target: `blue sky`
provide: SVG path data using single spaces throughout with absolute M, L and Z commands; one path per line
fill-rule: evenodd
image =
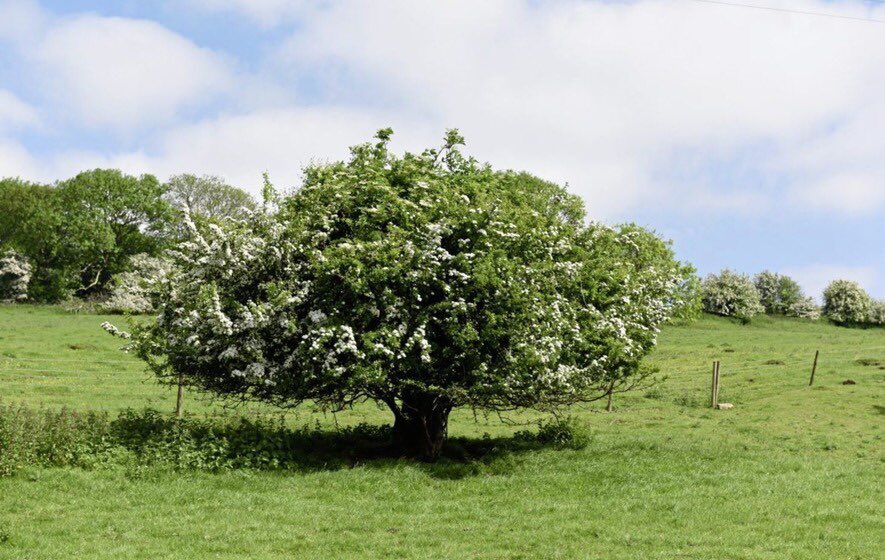
M 610 222 L 637 221 L 674 240 L 678 254 L 706 273 L 729 267 L 752 274 L 765 268 L 793 275 L 815 297 L 829 279 L 855 278 L 879 299 L 885 294 L 885 24 L 678 0 L 595 2 L 583 0 L 450 2 L 325 0 L 32 1 L 0 0 L 0 173 L 51 182 L 91 167 L 109 166 L 166 177 L 179 172 L 213 173 L 256 193 L 265 169 L 279 186 L 297 185 L 304 164 L 346 156 L 347 146 L 368 139 L 376 129 L 392 125 L 397 149 L 418 149 L 438 143 L 447 127 L 461 128 L 472 154 L 499 167 L 523 169 L 562 183 L 585 198 L 592 217 Z M 795 0 L 746 0 L 748 4 L 885 21 L 885 3 Z

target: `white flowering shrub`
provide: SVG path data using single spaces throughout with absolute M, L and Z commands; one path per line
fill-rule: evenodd
M 873 306 L 873 300 L 861 286 L 855 282 L 846 280 L 835 280 L 828 285 L 823 294 L 824 300 L 823 313 L 834 322 L 842 324 L 851 324 L 860 325 L 868 322 Z
M 129 332 L 123 331 L 113 324 L 107 321 L 100 324 L 101 328 L 113 336 L 118 337 L 125 339 L 130 339 L 131 335 Z
M 764 311 L 759 299 L 758 293 L 753 283 L 747 275 L 734 272 L 728 269 L 723 269 L 719 275 L 711 274 L 704 279 L 702 286 L 702 299 L 705 311 L 716 314 L 733 317 L 747 321 L 755 315 Z
M 637 226 L 610 227 L 586 223 L 582 202 L 558 186 L 521 173 L 497 172 L 462 156 L 456 148 L 463 140 L 452 130 L 443 148 L 397 158 L 386 150 L 390 131 L 383 130 L 377 143 L 353 147 L 350 161 L 308 167 L 302 187 L 289 197 L 277 199 L 268 186 L 264 209 L 226 226 L 211 224 L 199 229 L 186 219 L 192 237 L 172 253 L 176 264 L 161 283 L 157 322 L 133 331 L 134 350 L 162 377 L 176 380 L 180 374 L 189 384 L 216 394 L 292 407 L 307 400 L 337 410 L 363 400 L 375 400 L 393 411 L 395 437 L 404 450 L 436 458 L 446 437 L 449 411 L 458 406 L 503 410 L 525 407 L 543 409 L 601 398 L 611 391 L 628 390 L 650 373 L 639 364 L 655 343 L 659 326 L 681 302 L 677 293 L 690 269 L 675 261 L 669 245 Z
M 885 301 L 881 300 L 872 302 L 868 322 L 873 325 L 881 326 L 885 325 Z
M 801 288 L 797 282 L 788 276 L 768 271 L 763 271 L 754 277 L 754 284 L 759 296 L 760 302 L 767 314 L 787 314 L 790 307 L 798 302 L 804 297 Z
M 786 314 L 789 316 L 814 320 L 818 320 L 821 315 L 821 310 L 820 308 L 812 297 L 803 297 L 788 307 Z
M 10 250 L 4 253 L 0 258 L 0 300 L 7 301 L 14 301 L 18 302 L 26 300 L 28 296 L 28 286 L 31 278 L 32 268 L 26 259 L 14 251 Z
M 138 254 L 130 257 L 130 271 L 121 273 L 114 277 L 109 297 L 102 305 L 104 311 L 112 313 L 120 313 L 141 314 L 153 312 L 154 308 L 152 301 L 152 290 L 170 271 L 171 261 L 165 258 L 153 257 L 147 254 Z

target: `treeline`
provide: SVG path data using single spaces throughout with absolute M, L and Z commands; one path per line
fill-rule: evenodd
M 54 303 L 76 298 L 101 302 L 104 311 L 138 313 L 152 311 L 148 287 L 156 278 L 161 278 L 171 262 L 163 257 L 166 250 L 174 247 L 187 235 L 184 219 L 186 209 L 198 227 L 239 218 L 256 209 L 256 202 L 249 194 L 213 176 L 178 175 L 163 183 L 151 175 L 132 176 L 115 169 L 94 169 L 48 186 L 14 178 L 0 179 L 0 300 Z M 793 316 L 815 320 L 824 315 L 837 324 L 860 326 L 885 324 L 885 302 L 875 300 L 855 282 L 835 279 L 825 290 L 823 308 L 804 293 L 795 279 L 765 270 L 753 278 L 727 269 L 702 279 L 693 276 L 682 288 L 676 318 L 691 319 L 702 311 L 747 320 L 760 313 Z
M 700 298 L 703 310 L 710 313 L 738 318 L 746 322 L 759 313 L 791 316 L 815 320 L 824 315 L 835 323 L 850 326 L 885 326 L 885 301 L 876 301 L 856 282 L 845 280 L 833 280 L 823 292 L 823 308 L 819 307 L 813 298 L 805 295 L 798 283 L 787 275 L 764 271 L 751 278 L 747 275 L 726 269 L 717 274 L 709 274 L 700 285 Z
M 255 207 L 255 202 L 249 194 L 213 176 L 177 175 L 164 184 L 152 175 L 131 176 L 115 169 L 94 169 L 51 185 L 39 184 L 16 178 L 0 179 L 0 299 L 54 303 L 74 297 L 89 299 L 107 297 L 117 276 L 132 271 L 138 264 L 161 256 L 166 249 L 174 246 L 183 237 L 183 209 L 188 208 L 195 222 L 211 222 L 242 215 Z

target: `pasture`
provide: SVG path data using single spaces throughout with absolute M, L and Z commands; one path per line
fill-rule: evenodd
M 797 319 L 757 317 L 748 326 L 709 315 L 692 324 L 666 327 L 650 359 L 666 379 L 651 388 L 615 397 L 613 413 L 604 412 L 604 401 L 572 410 L 577 422 L 589 430 L 591 441 L 582 450 L 540 446 L 462 458 L 447 457 L 435 464 L 388 458 L 328 462 L 297 470 L 177 469 L 110 460 L 91 468 L 28 467 L 0 480 L 0 559 L 101 558 L 399 558 L 878 558 L 885 543 L 885 516 L 883 510 L 885 329 L 846 329 Z M 155 384 L 136 359 L 119 351 L 121 343 L 98 328 L 104 319 L 120 323 L 120 317 L 68 313 L 54 306 L 0 306 L 0 398 L 3 404 L 34 408 L 106 411 L 113 417 L 124 409 L 173 411 L 175 390 Z M 530 429 L 538 415 L 523 413 L 500 419 L 458 409 L 451 418 L 451 434 L 462 444 L 509 440 L 516 431 Z M 390 423 L 389 412 L 367 404 L 334 416 L 305 408 L 286 414 L 286 425 L 315 426 L 328 433 L 361 423 Z M 188 393 L 187 414 L 210 418 L 276 413 L 266 407 L 250 406 L 232 411 Z M 722 361 L 720 401 L 734 403 L 733 410 L 715 411 L 708 408 L 712 360 Z M 821 354 L 814 386 L 807 385 L 815 349 Z

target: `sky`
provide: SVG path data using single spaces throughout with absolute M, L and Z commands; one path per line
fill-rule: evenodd
M 441 143 L 446 128 L 459 128 L 467 140 L 466 152 L 499 168 L 520 169 L 563 184 L 584 198 L 591 218 L 611 223 L 635 221 L 672 240 L 678 256 L 705 274 L 727 267 L 750 274 L 766 269 L 794 276 L 813 297 L 836 277 L 857 280 L 874 296 L 885 300 L 885 1 L 761 0 L 657 0 L 617 1 L 563 0 L 295 0 L 64 0 L 0 0 L 0 175 L 50 182 L 96 167 L 116 167 L 133 174 L 152 173 L 163 179 L 178 173 L 214 174 L 257 195 L 265 170 L 278 187 L 296 187 L 305 164 L 345 158 L 351 145 L 369 140 L 379 128 L 394 128 L 393 149 L 418 151 Z

